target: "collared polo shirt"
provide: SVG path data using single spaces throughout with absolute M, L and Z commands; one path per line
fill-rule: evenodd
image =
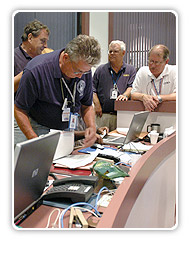
M 20 43 L 19 47 L 15 48 L 14 51 L 14 76 L 15 76 L 21 72 L 27 64 L 32 58 L 33 57 L 30 57 L 22 48 Z
M 115 100 L 114 99 L 110 99 L 110 93 L 111 89 L 113 89 L 114 84 L 111 72 L 111 70 L 113 71 L 114 82 L 115 81 L 117 80 L 117 86 L 119 90 L 119 94 L 123 94 L 126 90 L 128 87 L 132 87 L 132 84 L 134 80 L 136 73 L 135 69 L 132 65 L 126 64 L 124 61 L 121 69 L 117 74 L 112 70 L 111 67 L 110 63 L 107 63 L 99 66 L 96 70 L 93 77 L 93 91 L 95 94 L 96 92 L 99 99 L 102 109 L 103 113 L 115 112 L 114 111 L 114 104 Z
M 72 99 L 64 83 L 61 84 L 63 76 L 59 64 L 59 56 L 64 49 L 60 50 L 57 50 L 53 52 L 35 57 L 27 65 L 24 70 L 16 96 L 15 103 L 17 107 L 26 111 L 35 121 L 44 126 L 54 129 L 63 130 L 68 128 L 68 122 L 62 122 L 62 106 L 66 97 L 68 101 L 68 107 L 72 107 Z M 84 75 L 80 78 L 75 78 L 68 82 L 67 85 L 72 93 L 73 93 L 75 81 L 76 85 L 75 106 L 73 112 L 78 112 L 82 104 L 88 106 L 92 105 L 92 100 L 93 96 L 92 91 L 92 75 L 90 73 Z
M 141 67 L 137 73 L 135 80 L 133 84 L 133 88 L 131 92 L 131 94 L 135 93 L 135 92 L 147 94 L 156 96 L 157 94 L 155 90 L 154 85 L 155 84 L 157 92 L 160 94 L 168 94 L 175 93 L 176 91 L 176 66 L 174 65 L 170 65 L 166 64 L 164 69 L 162 73 L 161 73 L 157 79 L 151 72 L 148 66 Z M 160 86 L 160 82 L 161 84 L 161 89 Z

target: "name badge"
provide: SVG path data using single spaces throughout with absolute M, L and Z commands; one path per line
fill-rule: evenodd
M 118 88 L 116 83 L 115 82 L 114 86 L 110 91 L 110 99 L 117 99 L 118 95 Z
M 62 114 L 62 122 L 66 122 L 69 121 L 70 115 L 70 108 L 64 108 Z
M 78 114 L 76 113 L 72 114 L 74 113 L 70 113 L 69 128 L 71 130 L 75 130 L 77 126 L 78 122 Z
M 118 93 L 117 89 L 114 89 L 114 88 L 110 90 L 110 99 L 117 99 Z

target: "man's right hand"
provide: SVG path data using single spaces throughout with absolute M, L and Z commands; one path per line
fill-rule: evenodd
M 155 96 L 154 96 L 143 94 L 142 101 L 145 107 L 145 110 L 150 111 L 154 111 L 154 109 L 158 106 L 159 102 L 158 98 Z

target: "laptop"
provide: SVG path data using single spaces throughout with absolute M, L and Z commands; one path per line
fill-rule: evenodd
M 117 137 L 112 135 L 108 135 L 103 138 L 103 143 L 107 145 L 109 145 L 122 146 L 131 142 L 138 138 L 141 133 L 141 132 L 149 114 L 149 111 L 143 111 L 141 112 L 135 113 L 132 120 L 128 131 L 125 137 Z
M 14 155 L 14 221 L 16 221 L 39 200 L 44 190 L 52 163 L 59 139 L 60 135 L 60 131 L 55 133 L 51 133 L 17 144 L 15 148 Z

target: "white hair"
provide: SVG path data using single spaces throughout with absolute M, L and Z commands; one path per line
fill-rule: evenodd
M 118 40 L 114 40 L 110 42 L 112 43 L 109 44 L 109 48 L 112 44 L 119 44 L 122 51 L 125 51 L 126 49 L 126 44 L 122 41 Z

